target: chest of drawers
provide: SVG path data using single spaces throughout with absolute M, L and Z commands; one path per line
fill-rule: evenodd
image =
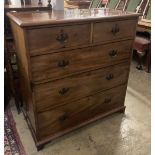
M 125 108 L 124 102 L 129 72 L 130 62 L 132 51 L 132 47 L 138 18 L 138 14 L 124 12 L 105 9 L 94 9 L 92 10 L 75 10 L 71 13 L 67 10 L 63 11 L 43 12 L 9 13 L 8 16 L 10 19 L 15 40 L 18 62 L 21 78 L 23 102 L 23 111 L 35 141 L 37 148 L 40 149 L 44 144 L 53 139 L 73 130 L 110 114 L 120 111 L 124 112 Z

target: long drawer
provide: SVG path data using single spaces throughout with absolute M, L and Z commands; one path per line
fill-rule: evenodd
M 123 21 L 106 22 L 102 22 L 96 23 L 94 25 L 93 42 L 95 43 L 100 42 L 115 41 L 121 39 L 130 38 L 134 39 L 133 38 L 135 35 L 135 30 L 137 22 L 137 20 L 125 20 Z
M 39 135 L 40 139 L 47 137 L 45 136 L 53 135 L 62 131 L 78 125 L 79 124 L 100 114 L 103 114 L 110 111 L 122 106 L 123 106 L 125 95 L 126 85 L 123 85 L 107 91 L 102 92 L 92 96 L 85 98 L 73 103 L 69 103 L 60 107 L 44 112 L 38 114 Z
M 62 26 L 60 26 L 44 28 L 31 29 L 27 31 L 27 35 L 30 53 L 30 55 L 36 55 L 42 53 L 44 53 L 45 50 L 56 50 L 68 47 L 77 46 L 88 44 L 90 43 L 90 24 L 82 24 L 80 25 Z M 81 34 L 82 31 L 82 36 Z M 85 37 L 82 37 L 83 36 Z
M 117 63 L 121 60 L 129 57 L 131 53 L 132 44 L 133 40 L 129 40 L 127 41 L 119 42 L 115 43 L 98 46 L 97 46 L 90 48 L 85 48 L 78 50 L 74 50 L 66 52 L 56 53 L 45 55 L 37 56 L 35 57 L 31 57 L 31 65 L 32 75 L 33 81 L 40 81 L 48 79 L 55 79 L 63 77 L 80 72 L 101 67 L 103 67 L 116 64 Z
M 74 76 L 73 76 L 59 80 L 54 81 L 42 84 L 35 85 L 34 88 L 35 97 L 36 101 L 37 111 L 43 111 L 50 108 L 53 108 L 62 104 L 74 101 L 86 96 L 91 95 L 97 92 L 111 88 L 127 82 L 129 69 L 129 62 L 126 62 L 121 64 L 93 71 L 88 72 Z

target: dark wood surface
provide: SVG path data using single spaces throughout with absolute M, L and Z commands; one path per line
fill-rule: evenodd
M 70 25 L 63 27 L 65 26 L 58 26 L 46 28 L 39 29 L 41 28 L 29 30 L 28 29 L 27 34 L 29 45 L 31 55 L 35 55 L 39 53 L 41 52 L 39 51 L 45 51 L 50 49 L 51 51 L 54 50 L 58 49 L 71 47 L 85 45 L 85 44 L 89 44 L 90 38 L 91 25 L 89 24 L 82 24 L 78 25 Z M 81 37 L 81 32 L 82 32 L 85 37 Z M 42 36 L 42 39 L 37 36 Z
M 103 22 L 95 23 L 94 26 L 94 30 L 93 41 L 96 42 L 100 42 L 111 41 L 118 40 L 122 38 L 133 38 L 135 34 L 136 22 L 136 20 L 130 20 L 116 21 L 116 20 L 112 22 Z M 130 28 L 128 28 L 128 25 L 130 25 Z
M 73 76 L 63 79 L 52 82 L 50 82 L 43 84 L 39 84 L 35 86 L 34 87 L 34 91 L 36 99 L 37 112 L 38 111 L 43 111 L 46 109 L 54 108 L 54 107 L 83 98 L 83 97 L 92 95 L 103 90 L 109 89 L 113 87 L 117 86 L 121 84 L 125 84 L 127 82 L 129 69 L 129 63 L 126 63 L 126 62 L 121 64 L 103 69 L 99 69 L 97 70 L 84 73 Z
M 74 103 L 69 102 L 68 104 L 62 106 L 49 111 L 43 112 L 38 114 L 38 121 L 40 133 L 39 136 L 40 139 L 43 139 L 48 136 L 52 134 L 58 133 L 70 128 L 83 122 L 100 114 L 105 113 L 113 109 L 123 106 L 123 105 L 125 94 L 126 85 L 125 85 L 103 92 L 97 94 L 80 100 L 81 101 L 73 102 Z
M 15 39 L 16 50 L 18 62 L 20 77 L 20 82 L 22 94 L 23 104 L 25 110 L 29 118 L 30 118 L 31 124 L 32 125 L 34 130 L 36 130 L 35 121 L 35 110 L 33 104 L 33 93 L 32 95 L 31 91 L 30 78 L 31 80 L 30 73 L 29 61 L 30 57 L 28 55 L 27 46 L 26 48 L 25 40 L 24 35 L 25 37 L 24 31 L 22 29 L 12 22 L 11 21 L 11 25 L 13 30 L 14 41 Z
M 68 23 L 73 22 L 88 21 L 112 19 L 119 18 L 123 19 L 126 18 L 135 18 L 139 16 L 141 14 L 124 12 L 123 11 L 107 9 L 102 8 L 100 9 L 71 9 L 73 10 L 67 9 L 63 11 L 59 11 L 55 10 L 46 12 L 24 12 L 20 13 L 16 12 L 11 12 L 7 14 L 11 20 L 12 20 L 17 24 L 20 26 L 24 27 L 26 26 L 45 25 L 53 24 Z
M 85 48 L 66 51 L 62 53 L 63 52 L 59 52 L 51 54 L 47 54 L 38 56 L 34 56 L 30 58 L 32 70 L 32 76 L 33 82 L 38 83 L 45 82 L 53 79 L 53 80 L 83 72 L 116 64 L 117 64 L 125 59 L 129 59 L 131 52 L 131 48 L 133 41 L 131 40 L 126 40 L 128 41 L 124 41 L 115 43 L 110 43 L 108 44 Z
M 9 13 L 15 40 L 21 75 L 23 86 L 22 93 L 24 97 L 24 110 L 35 140 L 36 146 L 40 148 L 49 141 L 72 130 L 87 124 L 109 114 L 119 111 L 124 112 L 125 107 L 124 102 L 129 72 L 130 61 L 132 53 L 132 46 L 139 14 L 133 14 L 111 11 L 106 14 L 104 9 L 92 10 L 96 12 L 96 18 L 94 14 L 81 17 L 74 16 L 64 17 L 64 12 L 51 12 L 51 18 L 48 18 L 49 12 L 36 13 Z M 62 47 L 62 44 L 68 44 L 68 47 Z M 102 29 L 100 25 L 104 27 L 105 22 L 107 27 Z M 100 27 L 99 30 L 94 27 Z M 115 19 L 115 23 L 111 22 Z M 108 27 L 108 32 L 105 28 Z M 88 12 L 91 10 L 84 10 Z M 82 14 L 86 15 L 86 12 Z M 127 26 L 129 28 L 123 28 Z M 66 37 L 68 42 L 66 43 Z

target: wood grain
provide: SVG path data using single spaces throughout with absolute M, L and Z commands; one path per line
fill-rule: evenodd
M 55 139 L 68 133 L 78 129 L 82 127 L 85 128 L 83 127 L 89 124 L 90 123 L 94 123 L 92 122 L 98 121 L 98 120 L 110 115 L 116 113 L 124 113 L 125 111 L 126 106 L 122 105 L 124 106 L 118 107 L 116 108 L 104 113 L 102 113 L 98 115 L 97 115 L 94 117 L 84 121 L 79 124 L 77 124 L 74 126 L 64 130 L 60 132 L 58 132 L 54 134 L 52 134 L 36 142 L 36 147 L 38 148 L 39 146 L 39 148 L 44 146 L 46 144 L 50 142 L 52 141 L 50 140 L 55 140 Z
M 72 23 L 73 24 L 74 23 L 96 21 L 105 21 L 112 20 L 110 21 L 121 19 L 123 20 L 128 19 L 138 19 L 138 15 L 139 16 L 142 14 L 131 12 L 124 12 L 119 10 L 115 10 L 107 8 L 97 8 L 95 9 L 78 9 L 74 10 L 66 9 L 63 11 L 54 10 L 50 11 L 44 11 L 36 12 L 32 11 L 19 13 L 17 12 L 13 12 L 7 13 L 8 17 L 12 20 L 18 25 L 22 27 L 40 26 L 43 25 L 43 26 L 48 25 Z
M 45 28 L 40 29 L 38 28 L 30 30 L 27 31 L 28 35 L 28 41 L 30 50 L 30 54 L 34 55 L 35 54 L 40 53 L 40 51 L 44 51 L 48 50 L 50 49 L 52 53 L 52 50 L 57 49 L 57 50 L 63 48 L 78 46 L 88 44 L 90 43 L 90 24 L 81 24 L 79 25 L 75 25 L 65 26 L 60 26 Z M 60 38 L 58 38 L 59 36 L 62 41 L 57 40 Z M 82 35 L 81 37 L 81 33 L 82 31 Z M 45 52 L 41 52 L 43 53 Z M 39 36 L 41 37 L 38 37 Z
M 43 111 L 47 109 L 62 105 L 62 104 L 74 101 L 79 99 L 103 90 L 109 89 L 118 85 L 126 83 L 128 78 L 129 62 L 124 63 L 106 68 L 100 69 L 93 71 L 88 72 L 74 76 L 55 81 L 42 84 L 39 84 L 34 86 L 34 90 L 36 101 L 37 111 Z M 113 75 L 112 76 L 112 77 L 109 76 Z
M 124 59 L 126 59 L 130 57 L 132 44 L 132 40 L 128 40 L 130 41 L 126 41 L 109 44 L 98 46 L 73 50 L 69 51 L 50 54 L 33 57 L 31 57 L 32 75 L 33 81 L 36 82 L 41 82 L 42 80 L 46 81 L 51 79 L 52 80 L 57 79 L 68 76 L 73 74 L 83 72 L 81 71 L 86 71 L 99 68 L 116 64 L 120 62 Z M 116 56 L 112 56 L 110 55 L 113 50 L 118 52 Z M 65 62 L 64 67 L 59 64 L 61 63 Z
M 41 148 L 44 144 L 53 139 L 73 130 L 117 111 L 124 111 L 125 108 L 124 103 L 128 78 L 129 74 L 130 62 L 132 54 L 132 46 L 139 14 L 107 9 L 88 9 L 84 10 L 77 10 L 30 12 L 25 12 L 21 13 L 17 12 L 11 13 L 7 13 L 11 21 L 15 39 L 20 73 L 21 71 L 21 76 L 22 92 L 24 101 L 26 116 L 36 144 L 37 148 Z
M 113 22 L 99 22 L 94 24 L 94 31 L 93 42 L 102 42 L 118 40 L 122 38 L 131 38 L 133 39 L 135 34 L 135 30 L 137 22 L 137 20 L 130 20 L 116 21 L 116 20 Z
M 13 34 L 15 41 L 16 50 L 17 56 L 17 61 L 20 74 L 20 79 L 21 91 L 23 103 L 24 109 L 30 120 L 32 126 L 35 132 L 36 130 L 35 112 L 33 102 L 33 96 L 31 91 L 30 80 L 30 76 L 29 62 L 29 58 L 26 47 L 24 31 L 14 23 L 12 21 L 11 24 L 13 30 Z
M 68 128 L 70 128 L 98 115 L 102 113 L 102 114 L 107 112 L 113 109 L 123 106 L 123 104 L 125 96 L 125 92 L 126 86 L 121 86 L 116 88 L 106 91 L 96 94 L 96 95 L 85 98 L 73 103 L 69 102 L 69 103 L 60 107 L 56 108 L 52 110 L 41 113 L 38 114 L 39 130 L 40 139 L 43 139 L 48 136 L 53 134 L 58 133 Z M 105 101 L 108 99 L 112 99 L 111 100 L 110 102 Z

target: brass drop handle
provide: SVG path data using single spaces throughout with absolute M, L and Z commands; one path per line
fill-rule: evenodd
M 120 30 L 117 24 L 115 24 L 115 25 L 112 29 L 111 31 L 113 35 L 116 35 Z
M 118 56 L 117 55 L 117 50 L 113 50 L 109 52 L 109 56 L 114 57 Z
M 68 118 L 68 114 L 66 112 L 61 116 L 59 118 L 60 121 L 64 121 Z
M 60 42 L 61 43 L 67 43 L 68 39 L 68 35 L 66 33 L 65 34 L 63 30 L 60 30 L 60 34 L 57 35 L 56 40 Z
M 120 30 L 118 26 L 116 24 L 115 31 L 117 34 Z
M 69 61 L 67 60 L 62 60 L 58 62 L 58 67 L 64 67 L 68 65 L 69 65 Z
M 59 90 L 59 94 L 61 95 L 65 95 L 69 90 L 69 88 L 61 88 L 63 89 Z
M 105 98 L 104 102 L 105 104 L 109 104 L 112 100 L 111 98 Z
M 111 31 L 114 36 L 116 32 L 115 31 L 115 27 L 113 27 Z
M 110 74 L 106 76 L 107 81 L 108 80 L 112 80 L 114 77 L 114 75 L 112 74 Z

